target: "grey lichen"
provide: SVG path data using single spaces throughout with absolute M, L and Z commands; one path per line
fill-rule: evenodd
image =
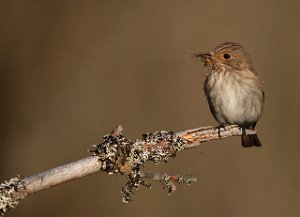
M 171 176 L 165 173 L 161 174 L 154 174 L 153 176 L 153 180 L 158 181 L 162 183 L 164 188 L 168 190 L 169 195 L 175 191 L 176 190 L 176 186 L 175 183 L 182 184 L 180 183 L 190 184 L 197 181 L 197 178 L 191 175 L 175 175 Z
M 99 156 L 102 166 L 101 170 L 105 171 L 110 174 L 120 173 L 127 176 L 127 182 L 121 191 L 123 195 L 123 202 L 128 203 L 132 198 L 133 190 L 138 188 L 142 185 L 150 188 L 151 184 L 145 182 L 144 178 L 152 178 L 153 180 L 161 182 L 165 188 L 169 189 L 169 193 L 173 192 L 176 189 L 173 181 L 180 183 L 189 183 L 195 181 L 195 178 L 191 179 L 179 176 L 183 178 L 177 180 L 170 178 L 171 176 L 166 175 L 158 180 L 154 177 L 150 177 L 141 171 L 147 161 L 151 161 L 157 164 L 162 161 L 166 162 L 171 158 L 175 157 L 177 151 L 183 150 L 184 146 L 188 141 L 178 136 L 177 137 L 173 131 L 159 131 L 152 133 L 147 133 L 143 135 L 141 139 L 134 140 L 132 141 L 126 138 L 122 135 L 122 131 L 118 130 L 117 133 L 113 129 L 112 133 L 103 137 L 103 141 L 98 145 L 93 147 L 91 151 L 95 155 Z M 114 129 L 124 129 L 121 127 L 117 127 Z
M 93 154 L 99 156 L 99 160 L 102 162 L 102 166 L 101 170 L 105 171 L 110 174 L 118 173 L 120 170 L 120 164 L 124 161 L 126 156 L 129 155 L 130 149 L 132 142 L 121 135 L 114 136 L 110 134 L 109 135 L 105 135 L 102 142 L 98 145 L 93 147 L 93 149 L 89 151 L 95 153 Z
M 19 176 L 16 177 L 12 178 L 11 179 L 0 184 L 0 215 L 3 216 L 7 210 L 15 208 L 18 204 L 19 202 L 25 195 L 19 193 L 24 190 L 24 186 L 21 182 L 21 177 Z
M 176 134 L 172 131 L 155 131 L 157 132 L 143 134 L 143 139 L 147 144 L 152 145 L 152 152 L 150 156 L 149 154 L 149 160 L 154 162 L 157 163 L 161 161 L 167 162 L 169 158 L 172 158 L 176 156 L 176 152 L 181 150 L 183 149 L 183 145 L 187 143 L 187 141 L 175 135 Z M 161 147 L 156 147 L 157 144 L 165 144 Z

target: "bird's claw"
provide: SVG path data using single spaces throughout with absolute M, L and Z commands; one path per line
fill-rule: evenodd
M 221 133 L 220 135 L 221 129 L 221 128 L 225 130 L 223 131 L 226 131 L 226 129 L 225 125 L 221 124 L 220 125 L 214 128 L 214 130 L 218 130 L 218 135 L 220 139 L 221 137 Z

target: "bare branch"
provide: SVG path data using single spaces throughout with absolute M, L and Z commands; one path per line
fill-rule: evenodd
M 23 178 L 19 176 L 13 178 L 0 184 L 0 214 L 3 215 L 9 209 L 15 208 L 19 201 L 29 195 L 54 186 L 89 175 L 102 171 L 112 174 L 118 173 L 127 176 L 128 180 L 125 187 L 122 189 L 124 202 L 130 201 L 133 193 L 133 189 L 137 188 L 141 185 L 149 187 L 152 186 L 144 181 L 145 177 L 162 183 L 164 187 L 168 189 L 169 193 L 173 192 L 176 188 L 174 183 L 188 183 L 195 182 L 196 178 L 190 175 L 178 175 L 172 176 L 165 174 L 153 174 L 145 173 L 141 171 L 144 165 L 148 161 L 152 161 L 156 163 L 167 160 L 176 156 L 176 152 L 186 149 L 194 148 L 200 145 L 200 143 L 224 138 L 234 136 L 240 136 L 241 132 L 238 126 L 234 125 L 226 126 L 226 130 L 222 129 L 215 130 L 215 127 L 203 127 L 175 133 L 172 131 L 159 131 L 152 133 L 145 133 L 142 138 L 131 141 L 122 135 L 123 126 L 117 125 L 109 135 L 105 135 L 102 142 L 91 150 L 94 156 L 89 157 L 31 176 Z M 254 134 L 257 132 L 247 129 L 246 134 Z
M 34 176 L 26 177 L 22 180 L 22 184 L 26 187 L 27 194 L 32 194 L 39 191 L 73 180 L 84 177 L 88 175 L 93 174 L 99 171 L 101 167 L 101 163 L 96 156 L 92 156 L 67 164 L 63 165 L 35 175 Z

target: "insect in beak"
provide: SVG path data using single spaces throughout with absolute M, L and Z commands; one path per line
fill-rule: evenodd
M 201 60 L 204 64 L 204 66 L 210 68 L 213 64 L 212 59 L 212 55 L 209 53 L 198 53 L 193 55 L 195 56 L 193 57 L 197 58 L 201 58 Z

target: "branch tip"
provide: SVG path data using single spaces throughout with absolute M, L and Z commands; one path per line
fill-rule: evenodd
M 20 200 L 24 198 L 26 195 L 25 191 L 24 193 L 25 187 L 21 181 L 23 180 L 19 174 L 18 176 L 14 177 L 9 180 L 5 181 L 4 182 L 0 184 L 0 215 L 4 217 L 5 212 L 8 210 L 14 209 L 18 204 Z

